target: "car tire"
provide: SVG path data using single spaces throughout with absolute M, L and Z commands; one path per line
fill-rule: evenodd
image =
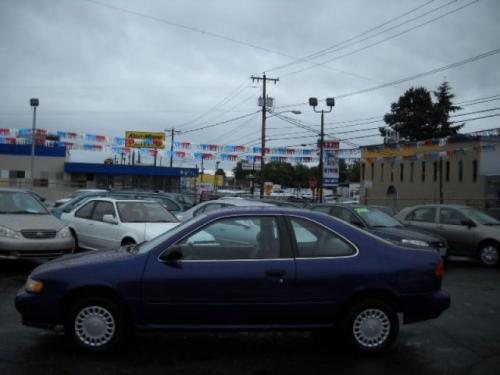
M 106 351 L 116 346 L 122 341 L 125 335 L 125 318 L 119 305 L 109 298 L 99 297 L 84 297 L 73 304 L 68 311 L 65 322 L 65 332 L 68 338 L 69 338 L 80 347 L 88 351 L 97 352 L 101 352 Z
M 399 332 L 399 322 L 397 314 L 394 308 L 387 303 L 380 300 L 365 300 L 356 303 L 348 310 L 344 317 L 341 327 L 343 335 L 353 349 L 366 353 L 377 353 L 388 349 L 395 341 Z
M 478 257 L 482 264 L 488 267 L 493 267 L 498 265 L 499 263 L 500 251 L 500 247 L 498 243 L 492 242 L 486 242 L 480 246 L 478 253 Z
M 70 252 L 71 254 L 73 253 L 77 253 L 79 249 L 78 244 L 78 239 L 76 234 L 74 230 L 70 229 L 71 235 L 74 241 L 74 245 L 73 248 Z

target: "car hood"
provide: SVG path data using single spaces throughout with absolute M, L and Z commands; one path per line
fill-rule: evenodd
M 37 274 L 61 270 L 66 270 L 70 268 L 95 264 L 111 262 L 113 263 L 121 259 L 127 258 L 133 255 L 125 250 L 125 248 L 121 248 L 117 250 L 104 250 L 65 255 L 52 260 L 41 265 L 34 269 L 31 275 L 36 276 Z
M 55 230 L 57 231 L 63 228 L 65 225 L 64 223 L 52 215 L 48 214 L 39 215 L 35 214 L 0 214 L 0 225 L 5 226 L 16 231 L 25 230 Z
M 370 228 L 369 231 L 374 234 L 380 237 L 393 241 L 401 241 L 402 239 L 419 240 L 429 242 L 444 242 L 444 239 L 435 235 L 424 233 L 420 231 L 410 229 L 402 227 L 385 227 L 383 228 Z

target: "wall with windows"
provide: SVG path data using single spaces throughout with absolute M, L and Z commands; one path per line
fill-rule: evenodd
M 499 193 L 487 187 L 486 170 L 493 175 L 500 176 L 500 156 L 497 151 L 480 151 L 480 141 L 444 145 L 441 150 L 468 149 L 465 153 L 448 157 L 411 160 L 390 161 L 385 159 L 372 162 L 362 161 L 365 165 L 364 179 L 362 183 L 362 196 L 361 201 L 367 204 L 379 204 L 393 207 L 397 209 L 418 204 L 433 203 L 439 203 L 441 195 L 444 203 L 466 204 L 481 207 L 496 205 L 493 201 L 500 197 Z M 486 167 L 483 163 L 487 163 Z

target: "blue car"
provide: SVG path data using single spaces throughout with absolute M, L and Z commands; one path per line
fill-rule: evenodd
M 398 334 L 400 313 L 404 324 L 438 317 L 450 304 L 450 297 L 440 290 L 444 270 L 442 260 L 437 252 L 398 246 L 325 214 L 297 209 L 250 207 L 218 210 L 183 223 L 149 242 L 112 251 L 68 255 L 39 266 L 30 275 L 25 286 L 17 294 L 15 303 L 25 325 L 50 329 L 62 324 L 68 336 L 82 348 L 93 351 L 103 351 L 117 344 L 133 329 L 192 330 L 273 330 L 297 329 L 322 330 L 336 327 L 354 348 L 366 352 L 377 352 L 391 347 Z

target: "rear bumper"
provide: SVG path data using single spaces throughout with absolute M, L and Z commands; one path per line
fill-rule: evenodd
M 450 307 L 451 300 L 449 295 L 440 291 L 432 293 L 413 295 L 408 295 L 403 297 L 403 312 L 404 316 L 403 321 L 404 324 L 412 323 L 425 320 L 432 319 L 439 317 L 444 311 Z

